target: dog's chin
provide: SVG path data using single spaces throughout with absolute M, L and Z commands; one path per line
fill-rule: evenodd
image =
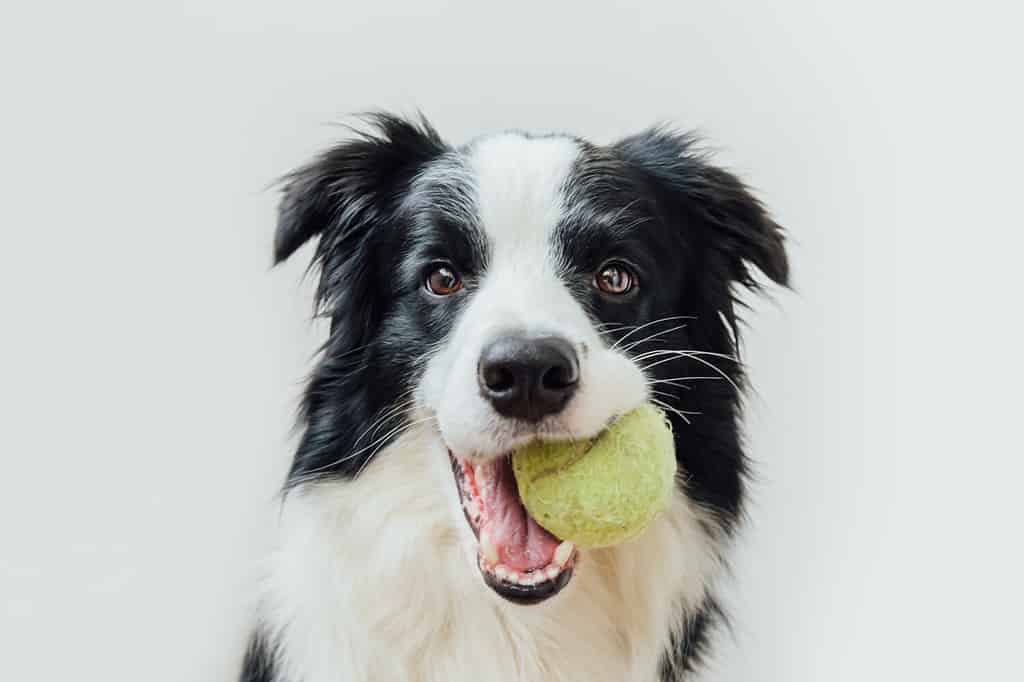
M 558 538 L 542 527 L 530 516 L 519 496 L 510 457 L 506 455 L 479 462 L 459 457 L 449 449 L 449 455 L 461 508 L 477 543 L 476 562 L 485 583 L 501 597 L 518 604 L 535 604 L 546 600 L 558 593 L 570 582 L 578 553 L 573 544 Z

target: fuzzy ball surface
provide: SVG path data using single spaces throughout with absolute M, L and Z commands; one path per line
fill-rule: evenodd
M 660 410 L 649 402 L 618 418 L 596 438 L 583 442 L 535 442 L 513 454 L 512 463 L 521 500 L 532 517 L 543 527 L 561 539 L 570 541 L 583 548 L 607 547 L 638 536 L 669 504 L 675 480 L 676 466 L 674 442 L 668 421 Z

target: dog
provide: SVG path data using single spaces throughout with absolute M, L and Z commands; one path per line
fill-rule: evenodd
M 273 253 L 277 264 L 314 239 L 318 313 L 330 319 L 330 332 L 305 391 L 300 414 L 302 433 L 282 495 L 281 540 L 271 560 L 241 678 L 244 682 L 673 681 L 686 679 L 706 655 L 710 632 L 722 619 L 715 586 L 742 513 L 748 462 L 741 442 L 740 419 L 744 374 L 738 357 L 740 290 L 762 288 L 763 277 L 786 286 L 789 270 L 782 229 L 736 176 L 713 165 L 694 136 L 659 126 L 604 147 L 567 134 L 500 133 L 459 146 L 448 145 L 424 118 L 370 115 L 367 126 L 284 179 Z M 636 539 L 613 547 L 585 550 L 552 535 L 526 513 L 515 489 L 508 454 L 534 439 L 588 439 L 646 400 L 657 404 L 671 421 L 679 474 L 669 509 Z

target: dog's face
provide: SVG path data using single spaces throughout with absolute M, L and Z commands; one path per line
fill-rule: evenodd
M 282 260 L 315 234 L 320 236 L 316 258 L 322 270 L 318 297 L 333 329 L 303 404 L 307 426 L 291 472 L 292 485 L 326 477 L 355 477 L 406 428 L 430 428 L 450 458 L 456 482 L 451 491 L 474 539 L 474 557 L 487 584 L 507 598 L 528 604 L 549 597 L 569 583 L 577 551 L 539 526 L 520 505 L 507 454 L 533 439 L 587 439 L 646 399 L 660 404 L 674 424 L 680 469 L 688 479 L 684 492 L 729 523 L 739 510 L 744 462 L 736 434 L 736 409 L 741 373 L 735 361 L 734 284 L 753 285 L 746 265 L 752 262 L 777 282 L 786 281 L 786 262 L 779 230 L 734 176 L 707 165 L 686 137 L 655 130 L 603 148 L 566 136 L 533 137 L 509 132 L 453 149 L 428 127 L 381 115 L 377 133 L 342 144 L 290 178 L 282 205 L 275 255 Z

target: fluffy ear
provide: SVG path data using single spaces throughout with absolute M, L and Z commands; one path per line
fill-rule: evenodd
M 425 119 L 413 122 L 388 114 L 381 113 L 368 116 L 369 132 L 356 132 L 356 137 L 337 145 L 308 164 L 285 177 L 274 245 L 274 263 L 280 263 L 315 235 L 321 237 L 315 258 L 322 267 L 376 226 L 389 218 L 389 214 L 415 170 L 445 150 L 445 146 L 435 131 Z
M 661 128 L 655 128 L 620 141 L 615 148 L 622 158 L 640 168 L 648 176 L 656 190 L 677 211 L 702 223 L 702 246 L 711 249 L 722 258 L 731 280 L 749 287 L 757 286 L 747 266 L 751 263 L 778 284 L 788 285 L 789 270 L 782 229 L 769 216 L 762 205 L 736 176 L 709 163 L 705 154 L 698 150 L 696 137 Z

